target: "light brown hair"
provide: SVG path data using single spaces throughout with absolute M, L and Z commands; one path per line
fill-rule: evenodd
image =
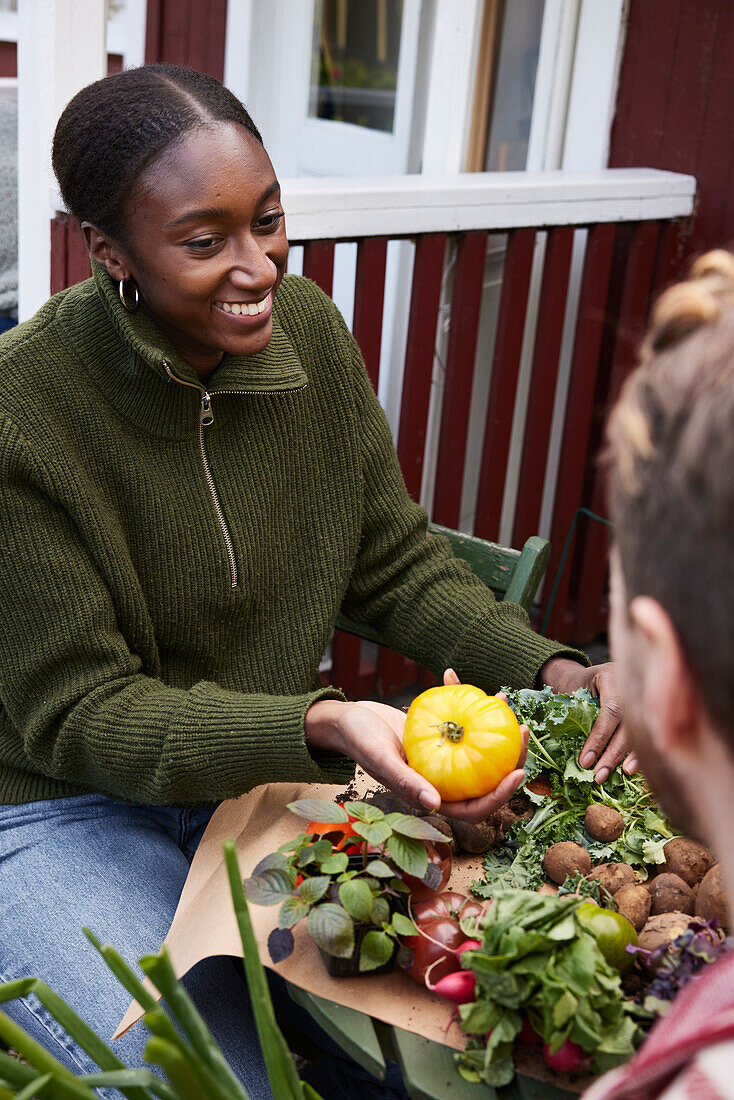
M 734 735 L 734 256 L 718 249 L 695 261 L 689 279 L 667 290 L 654 306 L 649 330 L 641 348 L 639 368 L 628 379 L 608 424 L 606 456 L 610 507 L 628 598 L 643 594 L 655 598 L 670 615 L 711 719 L 721 731 Z

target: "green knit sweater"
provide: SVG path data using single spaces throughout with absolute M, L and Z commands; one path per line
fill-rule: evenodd
M 60 294 L 0 342 L 0 802 L 14 803 L 95 790 L 130 801 L 186 805 L 218 802 L 266 781 L 342 781 L 354 767 L 338 754 L 307 750 L 303 715 L 317 698 L 341 695 L 319 685 L 318 666 L 340 606 L 354 619 L 379 623 L 398 649 L 439 672 L 448 665 L 486 689 L 532 683 L 543 663 L 561 648 L 535 635 L 520 607 L 497 602 L 440 540 L 425 538 L 426 515 L 406 494 L 387 425 L 351 336 L 331 301 L 305 279 L 286 275 L 276 298 L 272 339 L 265 351 L 249 358 L 226 357 L 208 382 L 209 402 L 195 374 L 143 312 L 126 313 L 107 274 L 95 265 L 93 278 Z

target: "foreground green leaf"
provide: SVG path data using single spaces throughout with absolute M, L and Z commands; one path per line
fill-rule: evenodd
M 69 1005 L 44 982 L 39 979 L 30 977 L 13 981 L 0 986 L 0 1003 L 19 998 L 23 998 L 33 993 L 64 1029 L 94 1061 L 101 1069 L 111 1071 L 127 1068 L 110 1048 Z M 138 1088 L 133 1088 L 124 1093 L 131 1100 L 145 1100 L 147 1093 Z
M 308 1093 L 299 1078 L 291 1055 L 277 1022 L 264 969 L 259 957 L 256 940 L 242 884 L 234 842 L 225 841 L 223 848 L 234 908 L 242 943 L 248 988 L 263 1055 L 273 1094 L 279 1100 L 300 1100 L 305 1096 L 310 1096 L 311 1100 L 322 1100 L 312 1091 Z

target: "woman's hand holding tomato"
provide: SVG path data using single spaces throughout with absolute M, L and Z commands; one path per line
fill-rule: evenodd
M 367 774 L 411 804 L 452 817 L 472 822 L 481 821 L 509 801 L 524 778 L 523 766 L 527 752 L 528 729 L 522 726 L 522 747 L 516 767 L 487 796 L 443 803 L 436 788 L 407 764 L 403 747 L 403 733 L 406 717 L 404 711 L 379 702 L 366 701 L 345 703 L 339 700 L 318 700 L 307 712 L 305 722 L 306 741 L 310 748 L 337 751 L 347 756 L 361 766 Z M 444 684 L 458 684 L 459 680 L 453 670 L 446 670 Z

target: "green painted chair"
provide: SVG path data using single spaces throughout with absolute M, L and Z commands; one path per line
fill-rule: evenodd
M 429 533 L 445 536 L 450 543 L 455 556 L 467 562 L 476 576 L 491 588 L 504 600 L 517 603 L 529 611 L 548 564 L 551 548 L 549 541 L 536 536 L 530 536 L 521 550 L 506 547 L 429 522 Z M 343 631 L 379 644 L 387 644 L 378 630 L 366 625 L 357 623 L 343 615 L 339 615 L 336 626 Z

